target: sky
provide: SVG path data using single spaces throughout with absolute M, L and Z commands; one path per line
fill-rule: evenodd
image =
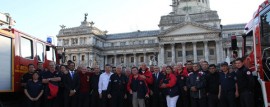
M 131 32 L 139 30 L 155 30 L 159 29 L 158 26 L 161 16 L 169 14 L 172 10 L 171 6 L 169 6 L 172 2 L 172 0 L 1 0 L 0 13 L 9 13 L 16 22 L 15 28 L 26 33 L 46 41 L 47 36 L 56 36 L 61 28 L 60 29 L 60 25 L 65 25 L 66 28 L 79 26 L 84 19 L 84 14 L 88 12 L 88 22 L 92 21 L 96 24 L 93 25 L 103 31 L 107 30 L 109 34 L 116 33 Z M 225 25 L 229 24 L 246 23 L 251 19 L 253 14 L 258 7 L 264 0 L 210 0 L 210 6 L 211 10 L 216 10 L 221 20 L 221 24 Z

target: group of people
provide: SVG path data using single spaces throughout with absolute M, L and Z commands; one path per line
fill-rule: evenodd
M 79 66 L 75 70 L 75 62 L 69 61 L 67 65 L 61 65 L 57 68 L 54 62 L 49 63 L 48 71 L 44 71 L 42 67 L 43 63 L 37 63 L 37 70 L 32 63 L 28 65 L 29 72 L 23 75 L 21 83 L 26 97 L 26 105 L 29 107 L 109 107 L 240 107 L 255 107 L 254 102 L 254 87 L 255 81 L 250 70 L 244 66 L 242 58 L 234 59 L 231 69 L 226 61 L 222 63 L 219 70 L 216 65 L 212 64 L 209 65 L 207 61 L 201 61 L 198 63 L 193 63 L 192 61 L 188 61 L 184 64 L 180 62 L 176 64 L 166 65 L 164 64 L 161 68 L 158 66 L 152 66 L 148 67 L 144 62 L 138 67 L 127 68 L 123 69 L 121 65 L 113 67 L 109 64 L 105 64 L 105 69 L 102 73 L 98 65 L 94 66 L 93 69 L 89 69 L 89 67 Z

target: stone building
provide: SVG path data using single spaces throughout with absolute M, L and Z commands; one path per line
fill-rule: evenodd
M 117 65 L 121 64 L 124 66 L 128 66 L 137 65 L 143 62 L 147 63 L 149 65 L 159 65 L 180 62 L 185 62 L 189 60 L 196 62 L 202 59 L 215 64 L 225 61 L 226 56 L 230 57 L 230 47 L 228 38 L 232 35 L 240 35 L 243 31 L 245 24 L 238 24 L 221 26 L 219 17 L 216 11 L 210 9 L 209 0 L 173 0 L 172 6 L 173 10 L 170 14 L 161 17 L 160 23 L 158 25 L 160 29 L 147 31 L 140 31 L 112 34 L 107 34 L 107 31 L 103 31 L 95 27 L 93 22 L 88 22 L 86 16 L 84 21 L 77 27 L 68 28 L 62 27 L 57 36 L 58 40 L 58 48 L 60 53 L 63 46 L 66 50 L 66 59 L 74 61 L 78 65 L 82 64 L 87 66 L 91 66 L 94 64 L 99 64 L 103 70 L 105 64 L 109 63 L 110 64 Z

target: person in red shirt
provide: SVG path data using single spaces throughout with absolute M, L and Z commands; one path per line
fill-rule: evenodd
M 149 89 L 145 79 L 141 78 L 143 77 L 139 75 L 141 74 L 138 74 L 138 68 L 136 67 L 132 67 L 132 75 L 130 75 L 129 80 L 127 85 L 127 89 L 130 94 L 132 94 L 132 101 L 133 107 L 145 107 L 145 101 L 144 99 L 149 97 Z
M 183 71 L 181 72 L 183 76 L 187 77 L 188 76 L 188 72 L 185 66 L 184 68 L 182 62 L 179 62 L 176 64 L 177 68 L 175 71 L 176 72 L 180 72 L 177 70 L 181 69 Z
M 153 78 L 152 73 L 149 68 L 148 69 L 145 63 L 143 63 L 142 62 L 141 67 L 139 70 L 139 74 L 142 74 L 140 76 L 141 78 L 146 80 L 147 84 L 147 85 L 151 85 L 153 82 Z
M 80 87 L 79 100 L 78 104 L 79 106 L 77 107 L 89 107 L 90 96 L 89 95 L 90 91 L 90 87 L 89 83 L 90 85 L 89 81 L 90 83 L 90 78 L 92 75 L 92 73 L 88 72 L 88 71 L 87 67 L 83 66 L 81 66 L 81 72 L 79 72 L 80 82 Z
M 166 69 L 166 78 L 161 81 L 161 86 L 159 87 L 165 89 L 165 93 L 167 102 L 167 106 L 170 107 L 176 107 L 176 104 L 179 97 L 179 90 L 177 84 L 177 78 L 173 72 L 173 68 L 171 66 L 167 66 Z

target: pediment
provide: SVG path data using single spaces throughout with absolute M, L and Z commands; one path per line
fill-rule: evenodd
M 193 22 L 185 22 L 181 24 L 179 24 L 168 29 L 162 32 L 161 35 L 165 36 L 180 35 L 195 34 L 207 33 L 220 32 L 220 29 L 219 29 L 205 25 Z

